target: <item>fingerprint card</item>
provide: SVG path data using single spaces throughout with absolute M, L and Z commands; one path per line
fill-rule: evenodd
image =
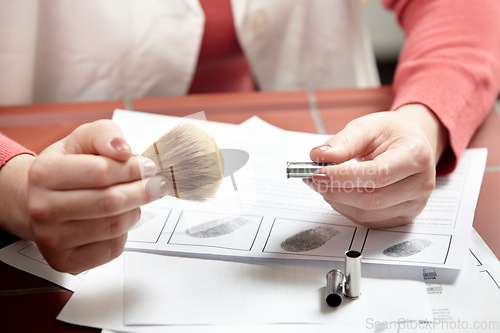
M 451 235 L 436 234 L 414 233 L 396 231 L 368 229 L 362 251 L 363 258 L 368 259 L 378 260 L 420 263 L 439 264 L 445 264 L 448 255 L 451 242 Z

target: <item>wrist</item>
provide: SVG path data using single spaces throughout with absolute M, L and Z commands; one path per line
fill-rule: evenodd
M 30 217 L 28 209 L 28 172 L 31 164 L 35 157 L 27 154 L 21 154 L 10 159 L 0 170 L 0 227 L 6 231 L 13 234 L 26 239 L 32 239 L 29 225 Z
M 415 103 L 416 104 L 408 104 L 400 107 L 396 111 L 402 113 L 420 128 L 427 139 L 431 147 L 434 152 L 435 164 L 437 164 L 446 149 L 448 148 L 449 144 L 448 130 L 446 128 L 436 115 L 428 108 L 424 105 Z

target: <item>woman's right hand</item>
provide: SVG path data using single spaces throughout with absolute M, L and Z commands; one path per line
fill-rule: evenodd
M 152 178 L 156 173 L 156 166 L 150 159 L 133 156 L 118 126 L 110 120 L 101 120 L 93 123 L 82 125 L 68 136 L 44 150 L 32 163 L 28 173 L 27 193 L 31 235 L 45 259 L 56 270 L 65 272 L 78 273 L 110 261 L 122 253 L 127 237 L 127 232 L 140 218 L 140 206 L 155 200 L 168 191 L 169 184 L 163 181 L 160 188 L 155 191 L 158 195 L 153 195 L 151 190 L 146 191 L 142 178 Z

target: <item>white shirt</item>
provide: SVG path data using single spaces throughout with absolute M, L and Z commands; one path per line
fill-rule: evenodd
M 85 101 L 185 94 L 188 90 L 195 71 L 204 28 L 204 14 L 198 0 L 4 0 L 0 0 L 0 105 L 43 102 Z M 379 85 L 372 48 L 360 14 L 360 3 L 355 0 L 231 0 L 236 33 L 259 87 L 263 90 L 287 90 L 350 87 L 370 87 Z

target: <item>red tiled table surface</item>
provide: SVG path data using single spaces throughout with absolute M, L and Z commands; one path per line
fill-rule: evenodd
M 203 95 L 191 95 L 179 97 L 134 99 L 131 104 L 134 110 L 182 116 L 186 116 L 204 110 L 207 120 L 238 124 L 255 115 L 270 123 L 285 129 L 299 131 L 317 133 L 316 127 L 309 109 L 308 93 L 301 91 L 295 92 L 238 93 Z
M 230 94 L 194 95 L 181 97 L 133 99 L 129 106 L 135 110 L 181 116 L 204 111 L 208 120 L 235 123 L 240 123 L 255 114 L 268 122 L 288 130 L 316 132 L 318 127 L 315 121 L 315 115 L 319 115 L 319 119 L 326 131 L 332 134 L 340 130 L 349 121 L 366 113 L 389 109 L 393 97 L 390 87 L 384 87 L 380 89 L 357 90 L 315 91 L 312 96 L 305 92 L 253 93 Z M 70 297 L 71 293 L 43 280 L 0 263 L 0 332 L 97 332 L 93 329 L 79 327 L 58 322 L 55 317 Z M 0 131 L 37 152 L 68 134 L 80 124 L 102 118 L 110 118 L 114 109 L 127 107 L 124 101 L 108 101 L 108 102 L 36 105 L 13 107 L 0 107 Z M 499 199 L 500 171 L 494 171 L 500 165 L 499 140 L 498 127 L 500 123 L 500 116 L 497 111 L 493 111 L 473 139 L 471 146 L 487 146 L 489 150 L 488 166 L 490 167 L 485 176 L 480 196 L 474 226 L 500 258 L 500 245 L 494 240 L 500 232 L 500 222 L 496 219 L 494 210 Z
M 111 118 L 113 111 L 118 108 L 125 108 L 124 102 L 120 101 L 108 101 L 104 102 L 72 103 L 27 105 L 8 107 L 0 107 L 0 131 L 11 138 L 38 153 L 52 143 L 61 139 L 67 135 L 79 125 L 99 119 L 107 118 Z

